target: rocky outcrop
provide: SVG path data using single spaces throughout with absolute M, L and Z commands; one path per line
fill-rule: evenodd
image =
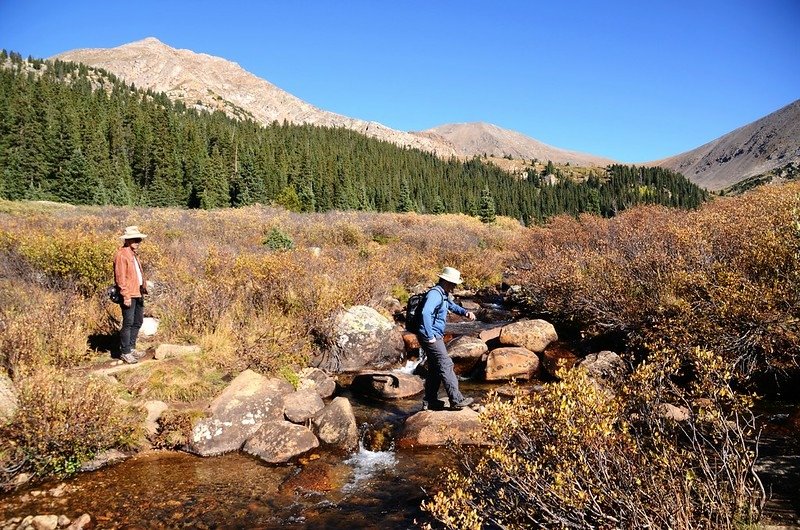
M 398 362 L 403 356 L 403 342 L 400 329 L 374 309 L 367 306 L 354 306 L 336 316 L 334 328 L 334 344 L 331 349 L 313 359 L 313 365 L 324 370 L 335 373 L 359 370 L 363 368 L 383 368 Z
M 482 359 L 488 348 L 485 342 L 478 338 L 467 336 L 463 336 L 455 339 L 449 343 L 447 347 L 448 353 L 454 363 L 454 369 L 456 374 L 460 375 L 468 373 L 474 369 Z
M 554 326 L 545 320 L 538 319 L 534 320 L 522 320 L 507 325 L 502 328 L 499 338 L 500 342 L 505 345 L 522 347 L 536 353 L 542 353 L 550 343 L 558 339 Z
M 269 463 L 285 463 L 293 458 L 319 446 L 319 441 L 309 428 L 286 421 L 270 421 L 263 423 L 259 429 L 244 445 L 244 451 L 252 455 L 256 456 Z
M 300 424 L 304 423 L 325 407 L 324 402 L 317 392 L 313 389 L 308 388 L 306 389 L 300 389 L 284 396 L 284 416 L 291 422 Z
M 230 384 L 211 404 L 208 409 L 208 416 L 195 423 L 187 450 L 202 456 L 216 455 L 240 449 L 246 440 L 254 434 L 264 421 L 278 421 L 283 419 L 283 396 L 294 391 L 293 387 L 284 379 L 269 379 L 250 370 L 246 370 L 234 379 Z
M 451 441 L 459 444 L 474 445 L 483 444 L 485 441 L 481 431 L 481 426 L 478 413 L 472 409 L 466 408 L 459 411 L 423 411 L 415 414 L 408 418 L 398 441 L 398 447 L 407 448 L 423 446 L 441 446 Z
M 369 372 L 360 373 L 353 378 L 351 385 L 353 391 L 366 396 L 384 399 L 399 399 L 409 397 L 422 392 L 424 383 L 421 378 L 413 375 L 400 372 L 380 371 L 371 371 Z
M 313 418 L 316 433 L 322 442 L 329 445 L 336 445 L 348 450 L 353 449 L 358 446 L 358 432 L 355 417 L 350 403 L 345 397 L 337 397 Z
M 537 377 L 540 372 L 540 361 L 538 356 L 533 352 L 525 348 L 519 347 L 506 347 L 497 349 L 490 351 L 487 360 L 486 373 L 485 377 L 487 381 L 509 380 L 513 378 L 527 380 Z
M 332 396 L 336 389 L 336 380 L 318 368 L 305 368 L 298 374 L 300 379 L 298 385 L 298 390 L 305 389 L 313 389 L 320 397 L 324 399 Z

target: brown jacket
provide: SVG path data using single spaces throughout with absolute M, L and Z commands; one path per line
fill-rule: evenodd
M 115 283 L 119 287 L 121 296 L 126 300 L 133 298 L 139 298 L 146 293 L 146 280 L 144 276 L 144 272 L 142 269 L 142 284 L 140 285 L 137 278 L 134 254 L 130 247 L 121 247 L 117 251 L 114 257 L 114 271 Z M 139 264 L 141 268 L 141 262 Z

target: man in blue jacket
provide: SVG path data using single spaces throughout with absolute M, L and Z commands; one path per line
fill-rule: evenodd
M 472 398 L 464 397 L 459 390 L 458 381 L 454 371 L 452 359 L 448 355 L 443 339 L 448 310 L 475 321 L 475 315 L 451 301 L 450 294 L 456 286 L 462 283 L 460 272 L 452 267 L 444 267 L 437 284 L 426 295 L 423 303 L 419 333 L 419 341 L 428 360 L 428 369 L 425 384 L 425 395 L 423 403 L 423 410 L 443 410 L 444 402 L 438 399 L 439 386 L 443 383 L 452 409 L 462 409 L 473 402 Z

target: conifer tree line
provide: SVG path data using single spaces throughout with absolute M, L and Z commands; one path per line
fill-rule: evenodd
M 591 212 L 609 216 L 637 204 L 648 202 L 692 209 L 708 198 L 706 193 L 682 176 L 663 169 L 622 166 L 609 166 L 607 176 L 596 176 L 583 183 L 562 178 L 556 185 L 543 185 L 538 177 L 523 180 L 481 160 L 443 160 L 431 154 L 373 139 L 347 129 L 275 123 L 265 127 L 248 118 L 236 120 L 219 111 L 198 110 L 170 100 L 165 94 L 137 89 L 103 70 L 61 61 L 24 60 L 19 54 L 0 51 L 0 197 L 13 200 L 55 200 L 78 204 L 105 204 L 213 208 L 275 203 L 296 211 L 361 210 L 438 213 L 463 212 L 493 221 L 495 214 L 537 223 L 555 214 Z

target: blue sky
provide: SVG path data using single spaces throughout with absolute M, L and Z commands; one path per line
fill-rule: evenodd
M 519 132 L 558 147 L 592 153 L 628 162 L 644 162 L 687 151 L 766 115 L 800 98 L 800 0 L 546 1 L 319 1 L 315 0 L 257 1 L 88 1 L 0 0 L 0 47 L 41 58 L 75 48 L 112 47 L 153 35 L 170 46 L 221 56 L 318 107 L 353 117 L 377 121 L 399 130 L 422 130 L 446 123 L 484 121 Z

